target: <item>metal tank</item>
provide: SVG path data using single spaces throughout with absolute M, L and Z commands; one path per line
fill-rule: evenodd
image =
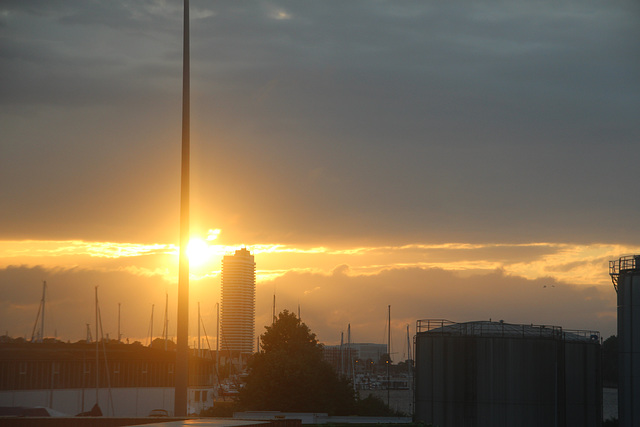
M 487 321 L 457 323 L 438 319 L 418 320 L 415 341 L 415 421 L 445 427 L 560 426 L 602 426 L 602 391 L 600 357 L 600 336 L 598 332 L 586 331 L 563 331 L 561 327 L 551 326 L 521 325 Z
M 623 256 L 616 260 L 610 261 L 609 270 L 617 295 L 617 317 L 619 370 L 618 383 L 618 418 L 620 427 L 635 427 L 640 425 L 640 254 L 630 256 Z

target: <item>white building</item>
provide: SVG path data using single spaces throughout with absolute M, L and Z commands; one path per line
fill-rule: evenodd
M 247 249 L 243 248 L 230 255 L 224 256 L 222 266 L 221 328 L 220 334 L 221 336 L 220 347 L 223 355 L 238 353 L 253 353 L 254 349 L 255 321 L 255 266 L 254 257 Z

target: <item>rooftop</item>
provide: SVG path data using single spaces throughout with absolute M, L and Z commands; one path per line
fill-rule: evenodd
M 515 324 L 507 323 L 501 320 L 496 322 L 492 321 L 475 321 L 460 323 L 450 321 L 442 319 L 426 319 L 417 321 L 417 333 L 436 334 L 459 336 L 476 336 L 499 337 L 524 338 L 538 338 L 561 339 L 565 341 L 600 342 L 600 334 L 598 331 L 576 330 L 563 330 L 560 326 L 544 325 L 533 325 Z

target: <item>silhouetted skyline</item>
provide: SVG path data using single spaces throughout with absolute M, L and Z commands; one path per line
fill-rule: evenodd
M 427 2 L 210 2 L 191 0 L 191 230 L 203 242 L 201 263 L 192 266 L 190 307 L 201 301 L 205 321 L 215 325 L 215 304 L 220 298 L 220 258 L 245 244 L 257 258 L 256 335 L 270 322 L 272 293 L 278 296 L 278 310 L 300 306 L 302 317 L 324 342 L 335 343 L 350 322 L 356 341 L 383 342 L 386 306 L 392 304 L 396 353 L 401 353 L 405 326 L 420 318 L 446 318 L 457 322 L 501 318 L 512 323 L 556 324 L 567 328 L 600 330 L 605 338 L 615 332 L 615 299 L 606 262 L 623 254 L 639 252 L 636 192 L 640 101 L 638 4 L 571 1 L 563 3 Z M 115 330 L 118 301 L 122 303 L 123 337 L 144 338 L 151 304 L 163 305 L 166 290 L 173 296 L 177 274 L 181 73 L 181 2 L 6 2 L 0 4 L 1 203 L 0 216 L 0 324 L 12 335 L 29 335 L 36 315 L 42 280 L 47 280 L 54 327 L 64 339 L 81 339 L 92 316 L 89 306 L 94 286 L 100 285 L 105 329 Z

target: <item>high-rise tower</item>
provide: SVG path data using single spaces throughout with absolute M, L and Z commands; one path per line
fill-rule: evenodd
M 253 353 L 254 345 L 255 321 L 255 266 L 254 257 L 247 249 L 243 248 L 230 255 L 224 256 L 222 266 L 221 328 L 221 348 L 222 352 L 241 353 Z

